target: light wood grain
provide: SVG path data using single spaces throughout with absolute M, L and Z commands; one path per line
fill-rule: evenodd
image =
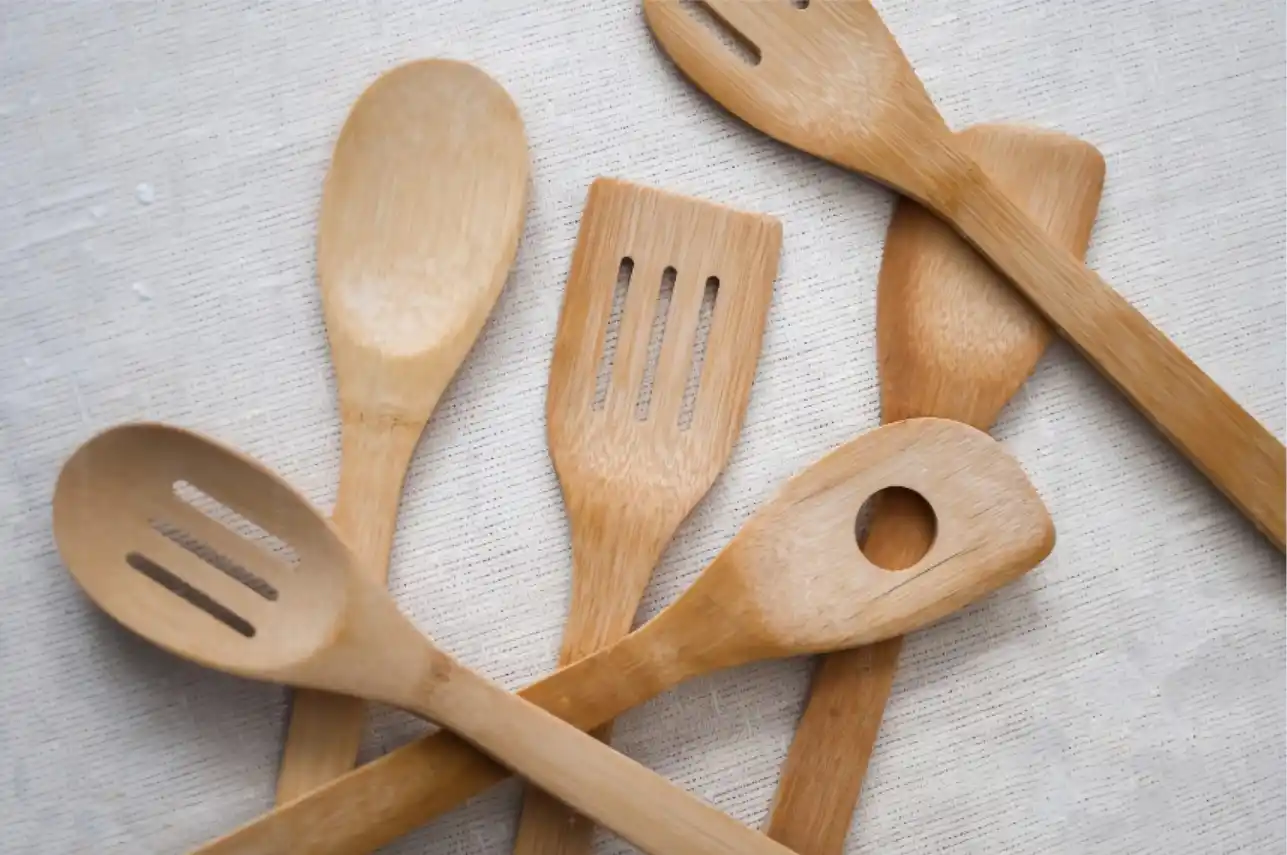
M 1030 303 L 1140 410 L 1280 550 L 1287 538 L 1287 455 L 1282 442 L 1265 429 L 1128 302 L 1022 212 L 957 143 L 876 10 L 866 0 L 813 0 L 803 8 L 791 3 L 703 0 L 705 6 L 756 48 L 759 60 L 747 63 L 677 0 L 643 0 L 646 19 L 660 46 L 695 84 L 744 121 L 781 141 L 878 180 L 930 208 L 991 261 Z
M 547 427 L 551 455 L 563 492 L 571 531 L 573 584 L 559 664 L 566 666 L 627 635 L 652 571 L 678 526 L 705 495 L 728 460 L 746 411 L 778 265 L 782 226 L 774 219 L 621 181 L 600 178 L 589 191 L 559 320 L 547 394 Z M 513 850 L 524 855 L 571 855 L 590 852 L 593 825 L 550 796 L 528 789 Z M 631 268 L 606 391 L 596 408 L 596 392 L 620 268 L 626 259 Z M 666 310 L 650 388 L 644 388 L 656 318 Z M 709 287 L 716 291 L 715 307 L 702 342 L 698 339 L 703 299 Z M 702 371 L 689 416 L 683 406 L 690 375 Z M 668 305 L 660 297 L 667 268 L 675 272 Z M 595 732 L 606 742 L 611 724 Z
M 1034 369 L 1052 334 L 1047 324 L 966 244 L 939 219 L 906 198 L 898 204 L 890 224 L 878 288 L 877 335 L 884 422 L 931 415 L 950 418 L 985 430 Z M 768 828 L 770 836 L 797 852 L 813 855 L 841 855 L 893 681 L 902 640 L 898 637 L 875 645 L 826 655 L 819 663 L 804 712 L 783 768 Z M 1080 255 L 1085 253 L 1099 204 L 1105 170 L 1102 156 L 1090 145 L 1065 135 L 1017 126 L 983 125 L 960 133 L 960 144 L 1026 212 L 1063 246 Z M 914 562 L 932 542 L 935 523 L 906 494 L 890 493 L 877 505 L 864 549 L 877 564 L 898 568 Z
M 497 299 L 515 255 L 524 217 L 529 167 L 523 125 L 513 102 L 498 84 L 477 68 L 457 61 L 428 60 L 401 65 L 377 79 L 356 102 L 340 134 L 324 186 L 318 236 L 318 272 L 328 336 L 337 377 L 341 423 L 341 467 L 334 522 L 367 570 L 385 579 L 405 474 L 420 436 L 438 400 L 465 357 Z M 278 781 L 277 802 L 287 802 L 352 768 L 362 739 L 363 704 L 356 698 L 305 690 L 296 692 Z
M 1041 561 L 1053 547 L 1053 529 L 1047 513 L 1017 463 L 984 434 L 963 424 L 922 418 L 885 426 L 844 444 L 789 481 L 751 519 L 681 597 L 627 638 L 521 691 L 521 697 L 582 729 L 591 729 L 691 677 L 758 660 L 833 651 L 878 641 L 923 627 L 1014 579 Z M 451 735 L 440 732 L 388 754 L 200 849 L 206 855 L 369 852 L 503 779 L 508 773 Z M 879 569 L 864 558 L 855 541 L 855 519 L 867 497 L 890 485 L 902 485 L 923 495 L 938 515 L 938 532 L 931 550 L 918 562 L 899 574 Z M 97 575 L 78 571 L 81 583 L 99 604 L 128 624 L 129 619 L 99 586 Z M 72 461 L 59 484 L 62 496 L 77 479 Z M 73 569 L 90 557 L 68 551 L 64 557 Z M 70 497 L 55 506 L 78 507 Z

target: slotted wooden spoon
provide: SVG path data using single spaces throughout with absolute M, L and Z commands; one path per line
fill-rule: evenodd
M 337 378 L 341 423 L 341 466 L 334 522 L 368 571 L 385 579 L 405 474 L 426 422 L 478 335 L 498 297 L 516 252 L 524 218 L 529 167 L 524 129 L 518 111 L 504 89 L 476 67 L 455 61 L 427 60 L 400 66 L 378 78 L 357 100 L 339 136 L 324 187 L 319 226 L 317 265 L 327 331 Z M 356 698 L 305 690 L 296 693 L 278 781 L 277 800 L 284 803 L 352 768 L 360 746 L 364 705 Z
M 63 559 L 89 597 L 126 627 L 172 653 L 228 673 L 382 701 L 442 724 L 652 855 L 789 855 L 784 847 L 742 825 L 574 727 L 464 667 L 422 635 L 359 562 L 324 516 L 271 471 L 230 449 L 192 433 L 159 425 L 132 425 L 103 432 L 76 451 L 60 475 L 54 498 L 54 532 Z M 292 547 L 298 564 L 288 564 L 175 494 L 177 484 L 190 485 Z
M 949 418 L 986 430 L 1032 371 L 1051 338 L 1050 328 L 981 258 L 938 218 L 910 200 L 902 199 L 891 219 L 878 289 L 877 339 L 882 387 L 882 418 L 886 423 L 928 415 Z M 782 771 L 768 830 L 769 835 L 793 850 L 810 855 L 841 855 L 894 677 L 902 639 L 825 655 L 815 674 L 810 696 Z M 961 132 L 958 142 L 1029 216 L 1060 244 L 1082 257 L 1088 244 L 1103 186 L 1104 162 L 1095 147 L 1067 135 L 1016 126 L 984 125 Z M 879 497 L 864 546 L 866 554 L 881 566 L 899 568 L 916 560 L 934 539 L 934 522 L 914 496 L 893 490 Z
M 919 419 L 885 426 L 846 443 L 788 481 L 749 521 L 684 594 L 652 620 L 616 644 L 565 668 L 520 692 L 524 698 L 582 729 L 592 729 L 690 678 L 752 661 L 833 651 L 900 635 L 940 618 L 1028 571 L 1046 556 L 1054 543 L 1049 515 L 1015 461 L 981 431 L 947 420 Z M 450 734 L 438 733 L 394 751 L 198 850 L 205 855 L 367 853 L 504 779 L 508 772 Z M 866 498 L 892 484 L 914 490 L 932 506 L 938 522 L 935 543 L 921 560 L 898 574 L 878 569 L 862 556 L 855 539 L 855 520 Z
M 563 667 L 627 635 L 652 571 L 676 530 L 724 468 L 741 426 L 755 372 L 778 263 L 782 227 L 775 219 L 602 177 L 590 187 L 557 331 L 547 397 L 547 426 L 551 455 L 562 486 L 572 535 L 573 593 L 559 663 Z M 530 788 L 522 812 L 514 851 L 526 855 L 589 852 L 593 825 L 554 799 Z M 614 302 L 614 282 L 623 304 L 612 360 L 604 350 Z M 612 373 L 599 403 L 597 379 L 607 368 Z M 663 332 L 657 354 L 650 353 L 658 318 Z M 606 741 L 611 733 L 609 724 L 595 733 Z
M 642 0 L 647 21 L 662 49 L 695 84 L 744 121 L 785 143 L 876 179 L 934 211 L 991 261 L 1065 338 L 1076 347 L 1281 550 L 1287 535 L 1287 456 L 1282 442 L 1255 420 L 1126 300 L 1043 230 L 1000 190 L 954 138 L 876 10 L 865 0 L 813 0 L 804 5 L 781 0 L 700 0 L 695 5 L 672 0 Z M 750 62 L 731 49 L 685 5 L 707 9 L 744 44 L 750 43 Z

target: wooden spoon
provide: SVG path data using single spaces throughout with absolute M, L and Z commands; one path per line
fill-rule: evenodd
M 655 618 L 618 643 L 565 668 L 520 692 L 522 697 L 582 729 L 592 729 L 689 678 L 752 661 L 832 651 L 900 635 L 938 619 L 1026 572 L 1048 554 L 1054 542 L 1049 516 L 1015 461 L 983 432 L 946 420 L 920 419 L 885 426 L 844 444 L 792 479 L 758 511 L 685 593 Z M 205 855 L 367 853 L 504 779 L 508 773 L 450 734 L 438 733 L 394 751 L 198 850 Z M 866 498 L 889 485 L 901 485 L 922 495 L 937 515 L 936 541 L 921 561 L 898 574 L 878 569 L 862 556 L 855 541 L 855 520 Z M 116 606 L 98 594 L 99 603 L 110 611 Z M 92 555 L 112 554 L 96 544 Z
M 402 65 L 378 78 L 356 102 L 340 134 L 322 195 L 317 264 L 327 330 L 337 377 L 341 420 L 341 474 L 333 520 L 367 570 L 385 580 L 405 473 L 423 428 L 493 308 L 514 258 L 524 219 L 529 166 L 523 126 L 517 110 L 504 89 L 479 69 L 459 61 L 431 60 Z M 286 802 L 352 768 L 361 742 L 363 706 L 356 698 L 306 691 L 296 693 L 278 783 L 277 802 Z
M 550 372 L 547 417 L 550 451 L 564 494 L 572 537 L 573 587 L 559 665 L 576 661 L 627 635 L 654 567 L 676 530 L 709 489 L 727 461 L 746 411 L 778 265 L 782 226 L 775 219 L 616 180 L 597 179 L 590 188 L 561 312 Z M 587 853 L 591 846 L 593 825 L 538 790 L 528 790 L 513 851 L 527 855 Z M 614 284 L 623 309 L 611 359 L 605 349 L 614 300 Z M 691 375 L 701 378 L 686 412 L 684 405 Z M 596 380 L 605 369 L 612 371 L 599 403 Z M 659 347 L 649 348 L 657 317 L 662 321 Z M 610 725 L 595 732 L 607 741 Z
M 877 340 L 882 382 L 882 417 L 887 423 L 926 415 L 951 418 L 986 430 L 1032 371 L 1052 336 L 1048 326 L 976 253 L 937 218 L 910 200 L 902 199 L 891 220 L 878 289 Z M 808 702 L 782 771 L 767 833 L 798 853 L 841 855 L 893 680 L 903 639 L 895 638 L 875 645 L 828 654 L 817 667 Z M 1080 257 L 1084 255 L 1099 204 L 1105 172 L 1103 158 L 1093 146 L 1066 135 L 1016 126 L 984 125 L 960 133 L 960 144 L 1049 235 Z M 865 553 L 881 566 L 899 568 L 917 560 L 934 539 L 934 523 L 914 495 L 893 491 L 882 495 L 870 522 Z
M 865 0 L 816 0 L 812 2 L 709 0 L 687 4 L 674 0 L 643 0 L 647 21 L 662 48 L 697 85 L 744 121 L 785 143 L 874 178 L 931 209 L 988 258 L 1053 326 L 1083 354 L 1281 550 L 1287 537 L 1287 455 L 1283 443 L 1256 421 L 1126 300 L 1043 230 L 997 187 L 954 138 L 876 10 Z M 745 46 L 749 60 L 725 46 L 713 30 L 685 7 L 710 10 L 714 24 Z
M 88 596 L 123 625 L 172 653 L 232 674 L 356 696 L 397 706 L 448 728 L 653 855 L 788 855 L 788 850 L 740 824 L 585 733 L 462 666 L 418 631 L 356 558 L 324 516 L 271 471 L 232 450 L 191 433 L 158 425 L 133 425 L 106 431 L 82 446 L 66 464 L 54 495 L 54 531 L 64 560 Z M 284 542 L 299 558 L 292 566 L 181 497 L 175 485 L 187 485 Z M 960 577 L 959 567 L 938 575 L 947 586 Z M 934 608 L 923 593 L 910 602 Z M 1025 504 L 1043 513 L 1034 497 Z

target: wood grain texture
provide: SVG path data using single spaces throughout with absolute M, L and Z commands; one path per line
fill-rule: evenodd
M 547 397 L 547 426 L 551 456 L 563 491 L 571 532 L 573 585 L 559 664 L 564 667 L 627 635 L 652 572 L 679 525 L 708 491 L 727 462 L 745 416 L 778 266 L 782 230 L 778 220 L 617 180 L 599 178 L 590 186 L 558 325 Z M 530 787 L 522 809 L 514 851 L 525 855 L 589 853 L 594 826 L 555 799 Z M 598 406 L 596 393 L 619 275 L 624 263 L 630 272 L 607 387 Z M 699 330 L 706 292 L 716 292 L 707 330 Z M 690 376 L 700 370 L 700 381 L 687 414 L 683 407 Z M 665 310 L 658 353 L 649 353 L 657 317 Z M 667 300 L 661 290 L 668 270 L 674 278 Z M 649 358 L 656 358 L 650 387 L 645 387 Z M 595 732 L 598 739 L 609 739 L 610 724 Z
M 929 416 L 949 418 L 986 430 L 1036 366 L 1052 335 L 1048 325 L 966 244 L 938 218 L 906 198 L 898 204 L 890 224 L 878 288 L 877 333 L 883 421 Z M 902 639 L 896 638 L 878 644 L 827 655 L 818 664 L 807 703 L 783 768 L 768 828 L 770 836 L 803 855 L 841 855 L 895 675 Z M 984 125 L 960 133 L 961 145 L 1023 209 L 1055 239 L 1077 254 L 1085 253 L 1099 204 L 1105 172 L 1103 158 L 1094 147 L 1066 135 L 1018 126 Z M 934 520 L 904 494 L 890 492 L 876 507 L 865 546 L 868 556 L 882 566 L 898 568 L 913 562 L 934 542 Z
M 463 361 L 497 299 L 515 255 L 525 213 L 529 164 L 520 114 L 504 89 L 479 69 L 458 61 L 426 60 L 400 66 L 378 78 L 356 102 L 340 134 L 324 187 L 319 224 L 317 265 L 327 331 L 336 372 L 341 422 L 341 468 L 334 522 L 366 569 L 385 580 L 404 478 L 420 436 L 441 395 Z M 362 737 L 363 704 L 355 698 L 306 690 L 296 691 L 277 785 L 277 802 L 286 802 L 353 768 Z
M 646 19 L 660 46 L 694 83 L 746 122 L 781 141 L 875 179 L 932 209 L 986 257 L 1061 335 L 1072 344 L 1281 551 L 1287 538 L 1287 449 L 1110 286 L 1040 228 L 987 177 L 986 173 L 956 142 L 909 63 L 871 3 L 860 0 L 813 0 L 804 9 L 789 3 L 703 0 L 705 6 L 757 48 L 759 59 L 751 64 L 732 52 L 678 0 L 643 0 Z
M 1053 547 L 1053 529 L 1046 511 L 1016 462 L 982 432 L 956 422 L 919 418 L 879 428 L 841 446 L 793 478 L 755 514 L 687 591 L 655 618 L 614 645 L 569 666 L 519 693 L 523 698 L 582 729 L 591 729 L 691 677 L 753 661 L 832 651 L 875 642 L 922 627 L 1002 586 L 1038 564 Z M 503 779 L 508 773 L 449 734 L 438 733 L 403 747 L 199 849 L 205 855 L 369 852 Z M 855 519 L 868 496 L 895 483 L 917 491 L 934 507 L 939 533 L 929 553 L 899 574 L 882 570 L 864 558 L 855 541 Z M 91 575 L 80 580 L 100 604 Z M 68 565 L 83 557 L 69 553 Z

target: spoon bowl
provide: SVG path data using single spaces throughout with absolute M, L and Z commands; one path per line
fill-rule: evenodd
M 348 403 L 391 413 L 428 416 L 442 390 L 472 344 L 499 295 L 515 255 L 526 202 L 529 162 L 522 119 L 506 91 L 488 75 L 468 63 L 436 59 L 405 64 L 378 78 L 355 103 L 337 141 L 322 196 L 317 263 L 327 329 L 332 344 L 341 394 Z M 400 372 L 371 372 L 388 361 L 397 362 Z
M 147 639 L 181 657 L 242 676 L 268 679 L 308 660 L 337 631 L 349 590 L 343 555 L 326 520 L 299 503 L 292 491 L 250 458 L 240 458 L 234 467 L 227 466 L 231 452 L 185 431 L 158 424 L 138 424 L 111 429 L 94 437 L 73 454 L 59 475 L 53 502 L 53 530 L 66 566 L 91 599 L 125 627 L 146 627 Z M 201 509 L 180 494 L 179 487 L 193 484 L 229 518 L 229 511 L 255 524 L 288 546 L 298 560 L 293 563 L 237 533 L 209 513 L 210 501 Z M 175 595 L 195 607 L 176 610 Z
M 677 65 L 700 88 L 757 129 L 789 145 L 917 196 L 934 190 L 936 176 L 926 174 L 925 164 L 897 163 L 907 156 L 899 148 L 916 144 L 928 135 L 949 138 L 950 132 L 900 48 L 870 2 L 812 2 L 802 6 L 781 0 L 748 3 L 741 0 L 699 0 L 695 4 L 668 0 L 645 0 L 643 7 L 651 31 Z M 746 44 L 748 61 L 727 46 L 730 40 Z M 697 18 L 707 11 L 705 27 Z

